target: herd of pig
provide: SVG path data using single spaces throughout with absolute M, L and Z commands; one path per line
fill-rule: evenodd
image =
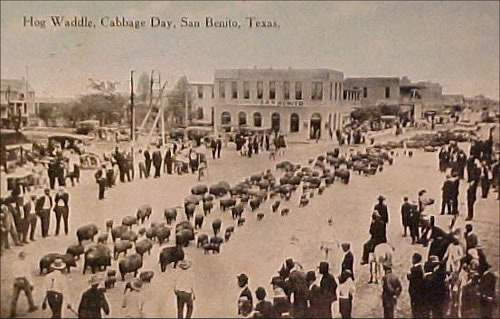
M 283 174 L 278 180 L 270 170 L 253 175 L 232 187 L 226 182 L 220 182 L 212 186 L 198 185 L 191 189 L 191 194 L 184 199 L 184 207 L 165 208 L 163 215 L 165 222 L 151 222 L 149 227 L 144 226 L 153 213 L 152 206 L 144 205 L 138 208 L 135 216 L 126 216 L 122 218 L 121 225 L 115 226 L 113 220 L 106 220 L 105 231 L 100 233 L 96 224 L 86 224 L 77 229 L 78 244 L 69 246 L 64 254 L 51 253 L 42 257 L 39 264 L 41 274 L 49 270 L 51 264 L 56 258 L 60 258 L 66 263 L 68 273 L 83 254 L 83 274 L 89 269 L 94 273 L 98 270 L 104 270 L 123 254 L 123 258 L 118 261 L 118 270 L 123 281 L 127 273 L 133 273 L 136 277 L 142 267 L 145 254 L 149 256 L 155 242 L 160 246 L 170 240 L 172 223 L 175 223 L 175 245 L 162 248 L 158 260 L 162 273 L 166 270 L 167 265 L 173 264 L 174 269 L 180 260 L 184 260 L 184 248 L 196 239 L 196 247 L 203 249 L 205 253 L 219 253 L 222 244 L 228 242 L 235 230 L 235 226 L 227 226 L 222 237 L 222 222 L 219 217 L 212 221 L 213 236 L 200 232 L 205 218 L 215 210 L 214 203 L 218 200 L 221 214 L 225 214 L 229 210 L 237 228 L 245 224 L 244 210 L 257 211 L 256 218 L 258 222 L 264 218 L 266 209 L 260 209 L 267 200 L 272 201 L 270 212 L 285 216 L 290 213 L 290 209 L 282 206 L 281 202 L 289 202 L 293 193 L 301 186 L 302 192 L 298 205 L 299 208 L 308 205 L 316 190 L 319 196 L 338 179 L 345 184 L 349 183 L 351 171 L 368 176 L 382 171 L 385 162 L 393 163 L 392 154 L 377 148 L 368 149 L 364 152 L 350 153 L 347 157 L 340 154 L 339 148 L 335 148 L 324 155 L 320 155 L 315 159 L 309 159 L 307 167 L 284 160 L 276 165 L 276 171 Z M 113 287 L 116 280 L 116 270 L 109 269 L 105 282 L 106 289 Z M 154 277 L 154 271 L 141 271 L 139 277 L 147 282 Z M 186 219 L 177 222 L 179 211 L 184 212 Z M 108 244 L 109 234 L 112 241 L 112 252 Z M 128 250 L 135 248 L 135 253 L 127 255 Z M 85 247 L 84 241 L 92 242 Z M 195 215 L 197 209 L 202 212 Z M 97 235 L 97 243 L 93 242 Z

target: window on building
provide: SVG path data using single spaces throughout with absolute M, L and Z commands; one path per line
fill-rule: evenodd
M 214 86 L 212 86 L 211 89 L 211 94 L 213 100 L 215 97 L 214 90 Z
M 312 82 L 312 86 L 311 99 L 314 100 L 321 100 L 323 96 L 323 87 L 322 82 Z
M 244 99 L 249 99 L 250 97 L 250 85 L 248 81 L 244 81 L 243 83 L 244 95 Z
M 237 83 L 236 81 L 232 81 L 231 86 L 232 95 L 232 99 L 237 99 L 238 97 Z
M 203 99 L 203 86 L 199 85 L 198 87 L 197 85 L 197 91 L 198 99 Z
M 263 97 L 263 83 L 262 81 L 258 81 L 257 84 L 257 97 L 258 99 L 262 99 Z
M 368 94 L 367 87 L 363 87 L 363 98 L 367 98 Z
M 221 113 L 221 125 L 226 125 L 231 124 L 231 116 L 229 112 L 226 111 Z
M 26 103 L 22 104 L 24 105 L 24 114 L 27 114 L 27 104 Z
M 299 130 L 299 118 L 298 114 L 294 113 L 292 113 L 290 117 L 290 131 L 291 133 L 298 132 Z
M 225 85 L 224 81 L 220 81 L 219 84 L 219 98 L 224 99 L 225 97 Z
M 276 97 L 276 85 L 275 81 L 270 81 L 269 84 L 269 99 L 274 100 Z
M 390 98 L 390 87 L 385 87 L 385 98 Z
M 300 82 L 295 82 L 295 100 L 302 100 L 302 83 Z
M 335 82 L 335 90 L 334 95 L 335 93 L 334 99 L 337 100 L 338 98 L 338 84 L 339 83 Z
M 284 96 L 284 100 L 289 100 L 290 98 L 290 85 L 289 81 L 285 81 L 283 84 Z
M 257 127 L 261 127 L 262 125 L 262 117 L 261 113 L 257 112 L 256 111 L 253 115 L 254 126 Z
M 245 112 L 240 112 L 238 115 L 238 124 L 239 126 L 246 125 L 247 123 L 247 117 Z
M 343 99 L 346 100 L 347 98 L 348 91 L 347 93 L 347 91 L 343 91 Z
M 333 82 L 330 82 L 330 94 L 329 99 L 332 100 L 333 96 Z

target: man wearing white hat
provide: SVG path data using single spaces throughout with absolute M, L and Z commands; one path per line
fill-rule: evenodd
M 125 318 L 144 318 L 144 309 L 145 299 L 141 292 L 143 284 L 142 280 L 138 278 L 134 278 L 131 283 L 131 287 L 130 291 L 125 294 L 122 304 L 122 308 L 125 308 Z
M 42 309 L 46 309 L 47 302 L 52 312 L 51 318 L 62 318 L 63 301 L 68 307 L 72 306 L 67 301 L 68 296 L 67 291 L 66 279 L 62 273 L 66 266 L 62 259 L 58 258 L 53 263 L 50 267 L 51 272 L 45 276 L 46 295 L 42 305 Z

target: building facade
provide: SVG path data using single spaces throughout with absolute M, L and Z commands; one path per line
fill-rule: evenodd
M 36 117 L 37 108 L 37 104 L 35 100 L 35 92 L 25 80 L 11 79 L 2 79 L 0 89 L 0 124 L 2 128 L 14 128 L 15 124 L 14 122 L 20 120 L 20 126 L 28 126 L 30 123 L 30 117 Z
M 215 114 L 215 122 L 216 132 L 229 127 L 248 126 L 271 129 L 284 133 L 290 138 L 306 139 L 319 137 L 328 139 L 330 130 L 334 131 L 342 127 L 349 118 L 350 112 L 353 108 L 354 103 L 343 99 L 344 80 L 342 72 L 326 69 L 254 69 L 232 69 L 216 70 L 214 78 Z
M 347 99 L 352 92 L 356 92 L 354 98 L 360 101 L 360 105 L 368 105 L 373 106 L 381 103 L 394 104 L 399 104 L 400 96 L 400 81 L 398 77 L 354 77 L 350 78 L 346 78 L 345 81 L 344 99 Z

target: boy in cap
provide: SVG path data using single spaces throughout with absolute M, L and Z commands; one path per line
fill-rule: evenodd
M 262 287 L 258 287 L 256 291 L 255 290 L 256 297 L 258 301 L 255 307 L 255 311 L 254 316 L 256 318 L 276 318 L 276 316 L 273 305 L 271 302 L 265 300 L 266 294 L 266 290 Z
M 51 272 L 45 276 L 46 295 L 42 305 L 42 309 L 46 309 L 46 305 L 48 304 L 52 312 L 52 318 L 62 318 L 62 312 L 64 299 L 68 297 L 67 291 L 66 279 L 62 273 L 66 266 L 62 259 L 58 258 L 50 265 Z M 70 302 L 69 304 L 66 299 L 67 307 L 71 307 Z
M 78 318 L 98 318 L 98 319 L 102 317 L 101 310 L 103 310 L 106 315 L 109 315 L 110 311 L 108 303 L 104 294 L 98 287 L 101 281 L 97 275 L 92 275 L 91 279 L 89 280 L 90 288 L 86 291 L 82 295 L 78 310 Z
M 24 251 L 21 251 L 18 256 L 19 260 L 13 268 L 12 266 L 14 282 L 13 287 L 13 293 L 11 302 L 11 306 L 10 317 L 15 318 L 16 316 L 17 302 L 21 291 L 24 291 L 28 300 L 29 306 L 29 312 L 37 311 L 38 307 L 34 303 L 32 295 L 33 286 L 31 278 L 31 271 L 30 264 L 25 260 L 26 254 Z
M 194 285 L 194 280 L 193 276 L 192 271 L 189 270 L 191 266 L 191 261 L 184 259 L 179 262 L 178 266 L 180 269 L 175 285 L 174 292 L 177 298 L 177 308 L 178 318 L 182 319 L 184 314 L 184 304 L 187 307 L 186 318 L 190 319 L 193 312 L 194 306 L 193 301 L 195 300 Z

